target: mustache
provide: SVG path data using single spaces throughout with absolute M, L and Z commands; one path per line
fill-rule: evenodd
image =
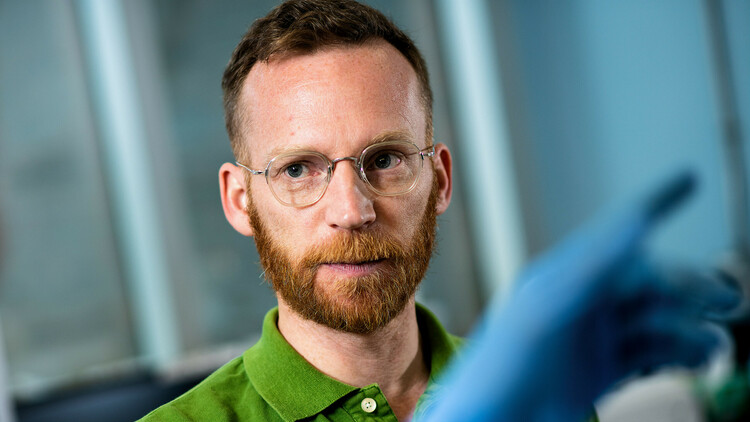
M 320 243 L 315 245 L 304 255 L 305 257 L 300 264 L 304 268 L 317 269 L 320 265 L 334 263 L 360 263 L 391 259 L 399 260 L 405 256 L 407 252 L 403 245 L 391 235 L 378 232 L 355 232 L 353 233 L 341 233 Z

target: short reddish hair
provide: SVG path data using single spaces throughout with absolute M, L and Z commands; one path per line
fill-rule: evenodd
M 243 84 L 252 67 L 259 61 L 268 62 L 273 56 L 311 53 L 323 47 L 348 44 L 359 45 L 374 39 L 383 39 L 403 54 L 415 71 L 421 87 L 421 96 L 426 115 L 427 143 L 432 141 L 432 93 L 425 61 L 412 40 L 389 19 L 377 10 L 352 0 L 288 0 L 276 7 L 266 16 L 255 21 L 236 47 L 224 72 L 222 83 L 224 98 L 225 123 L 235 157 L 239 160 L 246 160 L 246 150 L 243 146 L 240 129 L 242 122 L 238 108 L 239 99 Z

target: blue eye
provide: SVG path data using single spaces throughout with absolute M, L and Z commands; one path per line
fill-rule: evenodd
M 374 166 L 379 169 L 385 169 L 391 166 L 392 159 L 391 155 L 387 154 L 380 154 L 380 155 L 376 157 L 373 163 Z
M 380 151 L 370 160 L 367 166 L 367 170 L 386 170 L 394 168 L 400 164 L 402 160 L 401 161 L 402 154 L 394 151 Z
M 284 169 L 284 173 L 288 176 L 292 178 L 298 178 L 303 176 L 306 172 L 305 166 L 299 163 L 295 163 L 288 166 Z

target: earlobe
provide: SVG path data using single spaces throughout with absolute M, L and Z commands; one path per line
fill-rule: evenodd
M 435 144 L 434 166 L 438 187 L 438 194 L 436 208 L 437 215 L 440 215 L 446 211 L 450 203 L 452 192 L 452 158 L 449 150 L 446 145 L 441 143 L 436 145 Z
M 247 200 L 247 194 L 244 175 L 242 169 L 230 163 L 224 163 L 221 167 L 219 173 L 219 181 L 222 206 L 227 220 L 237 232 L 245 236 L 253 236 L 253 231 L 246 212 Z

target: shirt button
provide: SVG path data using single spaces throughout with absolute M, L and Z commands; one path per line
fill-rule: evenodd
M 366 413 L 370 413 L 374 412 L 377 406 L 377 404 L 375 400 L 371 398 L 365 398 L 361 403 L 362 410 L 366 412 Z

